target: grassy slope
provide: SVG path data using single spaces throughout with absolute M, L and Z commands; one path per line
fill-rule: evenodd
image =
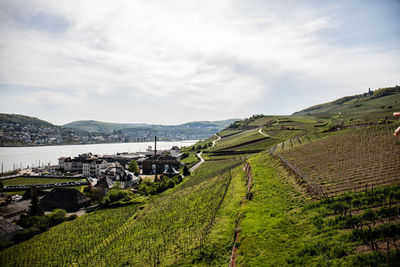
M 302 222 L 294 216 L 304 200 L 296 190 L 286 174 L 279 166 L 279 162 L 273 159 L 264 152 L 257 155 L 249 159 L 253 172 L 253 198 L 242 207 L 243 217 L 240 236 L 239 255 L 236 262 L 241 266 L 281 266 L 286 264 L 285 260 L 291 252 L 301 246 L 302 238 L 304 234 L 310 231 L 310 225 L 306 222 Z
M 239 216 L 240 208 L 242 202 L 246 194 L 246 179 L 242 170 L 242 166 L 238 166 L 231 171 L 232 175 L 232 180 L 226 196 L 215 221 L 215 225 L 210 232 L 206 246 L 202 252 L 196 251 L 193 256 L 184 257 L 181 262 L 174 264 L 178 266 L 184 265 L 197 266 L 224 266 L 228 265 L 230 258 L 230 253 L 232 249 L 234 232 L 236 223 Z
M 208 265 L 213 266 L 226 264 L 231 247 L 234 226 L 238 211 L 239 201 L 244 195 L 243 176 L 239 166 L 244 161 L 225 161 L 225 163 L 219 162 L 210 162 L 206 163 L 180 185 L 153 198 L 146 207 L 135 216 L 136 208 L 132 206 L 107 210 L 101 210 L 85 215 L 74 221 L 64 223 L 52 229 L 29 240 L 0 252 L 0 265 L 5 266 L 25 265 L 34 266 L 53 266 L 70 265 L 77 261 L 91 266 L 107 265 L 117 266 L 128 262 L 139 266 L 151 264 L 154 253 L 153 249 L 163 249 L 165 243 L 167 250 L 161 254 L 160 261 L 161 265 L 184 265 L 194 261 L 201 266 Z M 226 183 L 229 176 L 228 170 L 236 167 L 232 172 L 233 177 L 224 202 L 217 211 L 216 218 L 207 238 L 206 246 L 200 251 L 197 238 L 209 220 L 204 221 L 205 215 L 210 216 L 217 206 L 213 203 L 219 203 L 217 195 L 211 192 L 218 192 Z M 164 238 L 165 229 L 172 238 L 167 241 Z M 189 250 L 182 251 L 181 245 L 188 246 Z M 48 248 L 57 246 L 56 254 Z M 18 259 L 12 256 L 19 254 Z
M 400 87 L 398 87 L 397 92 L 391 89 L 393 88 L 383 89 L 380 91 L 376 91 L 374 95 L 370 97 L 349 99 L 347 100 L 344 98 L 323 104 L 317 105 L 298 112 L 294 113 L 294 115 L 304 115 L 309 114 L 317 116 L 323 116 L 329 114 L 336 114 L 340 112 L 346 116 L 351 117 L 358 118 L 361 116 L 365 116 L 368 114 L 373 117 L 381 117 L 390 116 L 392 113 L 400 108 Z M 382 92 L 391 90 L 389 95 L 382 94 Z M 388 107 L 392 106 L 392 108 Z
M 240 242 L 238 248 L 237 266 L 332 266 L 352 266 L 355 257 L 351 255 L 355 248 L 355 243 L 348 243 L 345 231 L 319 222 L 321 215 L 327 216 L 327 212 L 318 205 L 311 205 L 311 200 L 305 198 L 293 180 L 281 166 L 279 162 L 266 153 L 261 153 L 249 159 L 253 172 L 253 198 L 245 203 L 242 208 L 243 218 L 241 223 Z
M 189 156 L 185 158 L 182 160 L 180 161 L 182 162 L 190 168 L 196 164 L 199 160 L 197 156 L 196 155 L 195 151 L 187 151 L 188 154 L 189 152 Z
M 31 239 L 6 249 L 0 252 L 0 266 L 71 266 L 71 262 L 75 262 L 83 255 L 85 255 L 111 235 L 131 217 L 137 212 L 138 205 L 132 205 L 130 206 L 113 209 L 106 209 L 83 215 L 75 220 L 62 223 L 41 234 L 35 236 Z
M 104 244 L 99 250 L 89 254 L 94 257 L 84 261 L 94 265 L 134 263 L 150 264 L 152 255 L 156 255 L 152 249 L 167 249 L 159 260 L 162 265 L 187 266 L 191 265 L 206 266 L 226 266 L 229 260 L 236 220 L 241 217 L 241 229 L 237 262 L 239 266 L 279 266 L 292 264 L 296 266 L 329 265 L 351 265 L 348 254 L 352 253 L 355 244 L 348 245 L 344 237 L 345 231 L 324 225 L 320 227 L 316 218 L 326 213 L 316 205 L 310 208 L 303 207 L 310 202 L 301 192 L 293 180 L 281 166 L 279 161 L 271 157 L 264 151 L 249 158 L 253 173 L 253 199 L 243 200 L 246 190 L 245 179 L 241 170 L 242 159 L 237 161 L 238 156 L 232 155 L 218 156 L 218 161 L 206 162 L 179 186 L 153 198 L 152 204 L 145 208 L 143 216 L 136 218 L 131 216 L 132 221 L 115 239 L 106 239 L 109 235 L 101 235 L 97 231 L 105 231 L 97 228 L 92 228 L 97 244 Z M 206 214 L 209 209 L 202 205 L 210 202 L 210 197 L 206 192 L 213 190 L 214 182 L 222 183 L 219 176 L 226 176 L 228 169 L 232 169 L 232 179 L 225 198 L 217 213 L 213 226 L 210 230 L 204 247 L 200 251 L 196 238 L 190 242 L 194 230 L 202 229 L 193 226 L 201 223 L 196 219 L 194 212 L 199 211 Z M 23 259 L 17 259 L 20 264 L 29 263 L 30 258 L 42 260 L 41 254 L 35 254 L 38 249 L 43 249 L 38 244 L 56 240 L 57 233 L 52 229 L 47 232 L 46 241 L 28 241 L 21 244 L 18 251 L 23 254 Z M 255 140 L 257 135 L 256 129 L 222 139 L 214 149 L 216 151 L 232 146 L 245 151 L 249 149 L 243 142 Z M 283 122 L 289 117 L 275 117 L 261 118 L 251 122 L 255 126 L 275 127 L 272 123 L 289 127 L 291 122 Z M 64 249 L 63 263 L 68 265 L 69 255 L 75 255 L 70 249 L 81 244 L 86 244 L 84 239 L 79 238 L 69 243 L 60 243 L 60 250 Z M 314 132 L 313 124 L 321 120 L 313 116 L 296 117 L 296 126 Z M 169 226 L 181 234 L 164 243 L 160 230 L 170 231 Z M 258 142 L 260 149 L 267 149 L 273 142 Z M 136 255 L 136 249 L 146 248 L 146 243 L 150 244 L 145 251 Z M 10 259 L 11 255 L 9 249 L 0 254 Z M 189 248 L 181 253 L 180 242 Z M 118 223 L 113 229 L 119 229 L 122 223 Z M 165 217 L 178 220 L 161 220 Z M 109 245 L 103 240 L 111 240 Z M 49 254 L 45 254 L 44 259 L 48 259 Z M 59 264 L 56 259 L 52 265 Z M 177 214 L 171 215 L 170 209 Z M 170 235 L 176 234 L 171 230 Z M 279 140 L 271 138 L 265 140 Z M 100 215 L 103 211 L 94 214 Z

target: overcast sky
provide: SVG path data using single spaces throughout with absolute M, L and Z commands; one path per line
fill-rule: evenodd
M 0 112 L 30 115 L 58 124 L 85 119 L 115 122 L 138 122 L 172 124 L 198 120 L 215 120 L 246 117 L 256 114 L 290 114 L 301 109 L 347 95 L 362 93 L 368 90 L 400 84 L 400 1 L 383 0 L 339 1 L 194 0 L 122 0 L 104 1 L 96 0 L 40 1 L 0 0 Z

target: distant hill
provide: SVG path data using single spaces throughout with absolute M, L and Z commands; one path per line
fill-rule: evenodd
M 23 115 L 15 114 L 10 114 L 0 113 L 0 121 L 1 123 L 14 124 L 20 124 L 21 126 L 30 124 L 39 127 L 48 127 L 55 126 L 50 123 L 46 121 L 41 120 L 37 118 Z
M 130 137 L 137 136 L 145 136 L 146 134 L 155 135 L 165 138 L 186 139 L 204 139 L 220 131 L 225 128 L 237 119 L 229 119 L 231 120 L 215 121 L 205 121 L 191 122 L 179 125 L 154 125 L 138 126 L 122 129 L 116 132 L 119 134 Z
M 260 114 L 241 120 L 235 122 L 228 126 L 227 129 L 244 130 L 261 127 L 275 127 L 275 129 L 288 128 L 294 129 L 296 124 L 307 124 L 317 131 L 322 131 L 335 125 L 350 125 L 368 123 L 373 123 L 394 122 L 393 112 L 400 111 L 400 86 L 379 89 L 361 94 L 350 96 L 346 96 L 330 102 L 313 106 L 300 111 L 296 112 L 291 115 L 271 116 Z
M 379 89 L 370 93 L 343 97 L 334 101 L 322 104 L 316 105 L 292 114 L 297 116 L 306 115 L 323 116 L 336 114 L 340 112 L 347 116 L 352 115 L 365 114 L 372 113 L 376 115 L 382 116 L 386 114 L 388 115 L 400 109 L 400 86 Z
M 77 121 L 61 126 L 57 126 L 45 121 L 35 118 L 27 116 L 14 114 L 0 114 L 0 146 L 23 146 L 38 145 L 61 144 L 81 144 L 104 143 L 127 142 L 136 142 L 153 140 L 155 135 L 161 140 L 187 140 L 204 139 L 220 131 L 233 122 L 235 119 L 219 121 L 207 121 L 191 122 L 179 125 L 156 125 L 140 123 L 113 123 L 94 121 Z
M 141 123 L 143 124 L 135 123 L 119 123 L 103 122 L 92 120 L 81 120 L 79 121 L 75 121 L 61 126 L 65 128 L 77 129 L 88 132 L 103 133 L 110 134 L 116 131 L 127 128 L 140 127 L 144 127 L 148 125 L 148 124 Z
M 205 138 L 223 129 L 236 120 L 237 119 L 229 119 L 231 120 L 211 121 L 201 121 L 193 122 L 177 125 L 165 125 L 130 123 L 112 123 L 95 121 L 91 120 L 87 121 L 76 121 L 62 126 L 62 127 L 95 133 L 110 134 L 117 134 L 129 137 L 139 137 L 139 138 L 157 135 L 163 138 L 176 139 L 200 139 Z

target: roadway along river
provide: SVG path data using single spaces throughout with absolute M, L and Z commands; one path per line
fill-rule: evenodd
M 46 146 L 26 147 L 0 147 L 0 163 L 3 167 L 2 171 L 9 171 L 20 167 L 25 168 L 27 167 L 38 166 L 40 160 L 40 164 L 48 165 L 46 164 L 54 165 L 58 164 L 58 158 L 63 156 L 67 157 L 69 156 L 73 157 L 78 156 L 78 154 L 86 153 L 101 154 L 115 154 L 119 152 L 145 152 L 149 146 L 153 146 L 154 150 L 154 142 L 140 142 L 138 143 L 123 143 L 101 144 L 75 145 Z M 183 141 L 173 141 L 169 142 L 161 141 L 157 141 L 157 149 L 163 150 L 172 148 L 172 146 L 179 146 L 179 147 L 191 145 L 198 141 L 192 140 L 187 140 Z

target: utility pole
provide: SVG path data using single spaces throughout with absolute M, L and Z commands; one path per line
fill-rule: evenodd
M 154 155 L 155 157 L 157 154 L 157 136 L 155 136 L 155 142 Z

